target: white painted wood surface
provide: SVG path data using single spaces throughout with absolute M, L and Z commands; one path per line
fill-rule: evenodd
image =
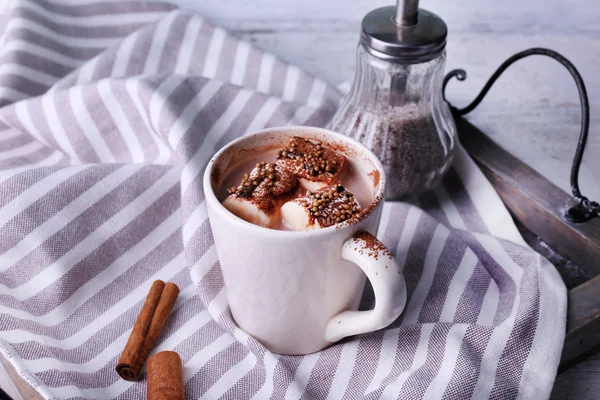
M 449 100 L 460 108 L 470 102 L 496 68 L 508 57 L 518 51 L 531 47 L 546 47 L 559 51 L 576 65 L 586 82 L 591 106 L 590 138 L 580 176 L 582 193 L 600 202 L 600 115 L 596 113 L 600 106 L 600 4 L 596 0 L 421 0 L 421 6 L 439 14 L 449 26 L 447 69 L 465 68 L 469 76 L 466 82 L 453 82 L 449 87 Z M 354 58 L 362 16 L 373 8 L 393 4 L 393 0 L 172 0 L 186 7 L 196 10 L 213 22 L 230 30 L 332 84 L 353 80 Z M 570 167 L 579 131 L 580 112 L 576 87 L 567 71 L 552 59 L 533 57 L 521 61 L 508 70 L 469 119 L 505 148 L 540 172 L 568 192 Z M 600 398 L 600 353 L 557 376 L 551 400 L 590 400 Z

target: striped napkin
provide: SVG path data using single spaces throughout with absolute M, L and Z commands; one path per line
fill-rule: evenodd
M 289 124 L 324 125 L 332 117 L 341 95 L 321 81 L 206 22 L 197 15 L 155 2 L 109 1 L 53 2 L 24 0 L 11 2 L 0 26 L 0 351 L 41 395 L 49 399 L 141 399 L 145 396 L 146 382 L 128 382 L 118 378 L 114 367 L 153 280 L 175 281 L 182 290 L 156 351 L 168 349 L 179 352 L 184 363 L 185 388 L 189 398 L 226 399 L 392 399 L 541 399 L 549 397 L 565 335 L 566 289 L 554 268 L 525 244 L 496 193 L 461 147 L 443 186 L 419 199 L 418 204 L 386 203 L 379 236 L 405 268 L 408 293 L 407 311 L 387 329 L 346 340 L 307 357 L 274 355 L 233 324 L 204 204 L 201 175 L 211 154 L 230 140 L 265 127 Z M 373 299 L 367 291 L 362 305 L 372 305 Z

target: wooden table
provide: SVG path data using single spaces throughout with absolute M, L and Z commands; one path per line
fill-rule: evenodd
M 459 108 L 471 101 L 498 65 L 515 52 L 531 47 L 547 47 L 562 53 L 578 67 L 587 85 L 591 108 L 590 137 L 580 175 L 582 193 L 600 202 L 600 114 L 594 113 L 600 103 L 600 76 L 597 72 L 600 61 L 600 8 L 595 0 L 505 0 L 500 2 L 496 0 L 421 0 L 421 6 L 440 15 L 449 26 L 447 69 L 465 68 L 469 78 L 462 83 L 453 82 L 449 87 L 449 100 Z M 255 0 L 251 2 L 239 0 L 172 0 L 183 6 L 196 10 L 213 22 L 224 27 L 333 84 L 352 80 L 361 19 L 370 9 L 393 4 L 393 0 Z M 480 106 L 467 118 L 503 147 L 538 171 L 569 193 L 569 172 L 579 130 L 580 110 L 575 86 L 567 71 L 555 61 L 540 57 L 533 57 L 521 61 L 506 72 Z M 551 399 L 597 399 L 600 392 L 600 353 L 558 375 Z
M 494 70 L 505 58 L 520 50 L 535 46 L 549 47 L 562 53 L 578 67 L 586 82 L 591 102 L 591 120 L 590 139 L 581 172 L 582 192 L 595 200 L 600 200 L 600 117 L 594 113 L 600 103 L 600 74 L 596 73 L 600 62 L 600 8 L 595 0 L 500 0 L 421 0 L 421 6 L 435 12 L 447 22 L 450 30 L 447 69 L 465 68 L 470 76 L 466 82 L 450 84 L 449 99 L 459 107 L 469 102 Z M 171 0 L 185 7 L 197 10 L 215 23 L 224 26 L 245 38 L 333 84 L 351 80 L 354 73 L 354 57 L 362 15 L 374 8 L 392 4 L 393 0 L 253 0 Z M 520 62 L 507 72 L 469 119 L 505 148 L 540 172 L 565 190 L 569 190 L 569 169 L 578 132 L 579 108 L 575 86 L 567 72 L 550 59 L 530 58 Z M 600 390 L 600 356 L 598 354 L 558 375 L 551 399 L 596 399 Z

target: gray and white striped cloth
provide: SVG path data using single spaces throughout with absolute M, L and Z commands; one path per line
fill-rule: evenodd
M 120 379 L 113 369 L 153 280 L 176 281 L 182 291 L 156 350 L 177 350 L 184 362 L 185 389 L 189 398 L 226 399 L 393 399 L 543 399 L 549 397 L 565 335 L 566 289 L 554 268 L 525 244 L 495 191 L 460 147 L 453 167 L 441 187 L 419 199 L 419 207 L 403 203 L 386 203 L 380 235 L 406 269 L 408 308 L 394 325 L 380 331 L 349 339 L 316 354 L 295 357 L 274 355 L 234 325 L 231 319 L 204 204 L 201 176 L 209 157 L 229 140 L 264 127 L 288 124 L 325 125 L 337 107 L 341 94 L 321 81 L 208 23 L 197 15 L 155 1 L 11 1 L 0 25 L 0 351 L 45 398 L 138 399 L 145 395 L 146 381 L 131 383 Z M 367 293 L 363 302 L 366 307 L 373 301 Z

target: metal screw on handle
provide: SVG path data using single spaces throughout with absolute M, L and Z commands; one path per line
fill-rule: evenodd
M 579 172 L 589 132 L 589 100 L 583 79 L 574 65 L 562 55 L 552 50 L 543 48 L 532 48 L 520 52 L 507 59 L 493 74 L 475 99 L 465 108 L 457 109 L 451 106 L 454 113 L 462 116 L 474 110 L 481 102 L 500 75 L 515 62 L 523 58 L 533 55 L 543 55 L 554 59 L 564 66 L 571 74 L 577 86 L 581 105 L 581 125 L 579 138 L 572 166 L 570 179 L 573 196 L 578 202 L 566 210 L 565 217 L 568 221 L 575 223 L 581 223 L 600 215 L 600 203 L 590 200 L 581 193 L 578 180 Z M 466 70 L 456 69 L 448 73 L 444 79 L 442 88 L 444 100 L 448 102 L 445 95 L 446 86 L 451 79 L 455 77 L 460 81 L 464 81 L 467 77 Z

